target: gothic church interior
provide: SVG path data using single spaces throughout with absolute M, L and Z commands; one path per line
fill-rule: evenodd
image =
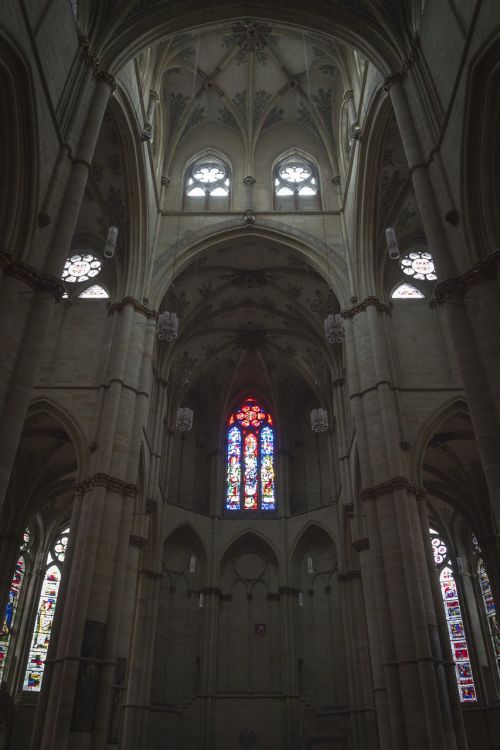
M 500 745 L 500 307 L 498 272 L 500 265 L 500 11 L 497 0 L 288 0 L 233 2 L 222 0 L 4 0 L 0 15 L 0 502 L 1 522 L 0 745 L 13 750 L 496 750 Z

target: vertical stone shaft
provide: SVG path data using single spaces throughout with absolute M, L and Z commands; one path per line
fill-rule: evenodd
M 481 459 L 498 528 L 500 529 L 500 377 L 500 302 L 498 279 L 490 277 L 475 285 L 468 297 L 459 297 L 447 299 L 446 310 L 449 329 L 464 385 Z M 403 85 L 399 80 L 390 86 L 390 95 L 411 173 L 417 201 L 429 246 L 436 259 L 440 279 L 456 276 L 458 269 L 453 267 L 452 256 L 439 211 L 440 205 L 448 196 L 443 196 L 442 184 L 434 188 L 424 156 Z M 476 248 L 475 256 L 482 259 L 496 248 Z M 425 122 L 425 112 L 421 106 L 421 116 Z M 443 211 L 450 207 L 441 205 Z
M 418 505 L 421 492 L 409 482 L 401 448 L 400 424 L 390 357 L 390 324 L 383 308 L 373 299 L 351 313 L 346 321 L 348 365 L 348 381 L 359 446 L 361 474 L 364 487 L 361 494 L 368 538 L 357 543 L 360 556 L 381 748 L 391 750 L 447 747 L 451 750 L 457 747 L 455 735 L 464 731 L 461 725 L 455 726 L 452 734 L 446 731 L 441 714 L 438 686 L 428 627 L 436 627 L 436 619 L 425 552 L 426 537 L 414 530 L 420 528 Z
M 53 312 L 53 302 L 46 291 L 33 292 L 29 286 L 12 277 L 7 273 L 2 276 L 2 294 L 5 298 L 0 335 L 0 347 L 4 353 L 2 366 L 0 370 L 0 407 L 2 411 L 0 422 L 0 508 L 3 501 L 10 476 L 43 346 Z M 82 202 L 91 163 L 111 89 L 111 81 L 108 77 L 99 80 L 88 110 L 86 121 L 58 217 L 51 250 L 44 269 L 46 274 L 59 276 L 68 253 Z

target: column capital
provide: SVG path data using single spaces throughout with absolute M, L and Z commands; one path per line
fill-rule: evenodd
M 250 175 L 248 175 L 243 179 L 243 183 L 248 186 L 253 186 L 256 182 L 256 178 Z
M 361 573 L 359 569 L 353 569 L 353 570 L 342 572 L 344 573 L 338 573 L 337 577 L 339 582 L 349 582 L 353 580 L 357 580 L 361 579 Z
M 367 308 L 371 306 L 375 307 L 378 312 L 385 313 L 389 312 L 388 306 L 381 302 L 375 297 L 371 296 L 366 298 L 352 307 L 341 312 L 341 316 L 345 319 L 351 319 L 360 313 L 366 311 Z
M 131 306 L 135 311 L 143 315 L 148 319 L 157 319 L 159 314 L 158 311 L 149 308 L 140 302 L 136 298 L 129 296 L 125 296 L 120 302 L 114 303 L 109 307 L 109 313 L 116 312 L 114 311 L 120 312 L 127 306 Z
M 350 101 L 348 100 L 353 100 L 354 96 L 353 91 L 352 89 L 344 91 L 344 95 L 343 98 L 345 102 Z
M 457 278 L 453 278 L 445 279 L 437 284 L 434 290 L 433 299 L 437 304 L 442 304 L 463 298 L 471 289 L 487 281 L 493 280 L 497 278 L 500 267 L 500 249 L 491 254 L 483 261 L 476 264 L 462 275 Z
M 54 297 L 57 302 L 61 299 L 66 290 L 65 286 L 61 279 L 51 275 L 45 275 L 41 273 L 34 267 L 12 257 L 12 255 L 4 250 L 0 249 L 0 267 L 4 274 L 15 277 L 24 283 L 36 292 L 40 291 L 45 292 Z
M 95 473 L 77 484 L 75 488 L 77 495 L 83 495 L 89 492 L 98 486 L 103 487 L 118 494 L 130 496 L 137 496 L 139 490 L 136 484 L 127 483 L 123 480 L 105 473 Z
M 155 90 L 150 90 L 150 100 L 156 104 L 158 104 L 160 101 L 160 97 L 159 93 Z
M 389 92 L 393 85 L 401 82 L 411 68 L 415 63 L 417 58 L 418 38 L 416 35 L 413 40 L 410 49 L 410 51 L 407 57 L 402 63 L 401 67 L 398 71 L 388 75 L 384 81 L 383 87 L 384 91 Z
M 116 84 L 115 79 L 108 71 L 99 70 L 94 73 L 94 77 L 100 82 L 107 84 L 110 88 L 112 94 L 116 89 Z
M 384 482 L 374 486 L 362 489 L 360 493 L 361 500 L 372 500 L 376 499 L 380 496 L 390 494 L 396 490 L 405 489 L 407 493 L 415 495 L 416 498 L 424 498 L 427 494 L 427 489 L 419 487 L 406 478 L 399 476 L 398 477 L 394 477 Z

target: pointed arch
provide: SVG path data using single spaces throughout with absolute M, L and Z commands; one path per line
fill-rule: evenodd
M 0 239 L 0 246 L 13 256 L 30 261 L 27 254 L 32 246 L 32 233 L 36 224 L 35 219 L 39 195 L 37 124 L 38 120 L 31 72 L 22 52 L 15 46 L 11 35 L 8 35 L 0 25 L 0 100 L 2 104 L 0 111 L 0 162 L 2 166 L 0 173 L 0 192 L 2 199 L 0 206 L 0 225 L 3 233 Z

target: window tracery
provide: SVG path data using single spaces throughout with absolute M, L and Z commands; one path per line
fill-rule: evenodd
M 458 590 L 447 545 L 440 533 L 436 529 L 430 528 L 431 541 L 435 564 L 438 572 L 441 592 L 452 653 L 455 666 L 456 679 L 461 702 L 473 702 L 478 701 L 473 676 L 469 646 L 464 626 Z
M 90 252 L 86 251 L 80 251 L 72 254 L 66 261 L 62 275 L 62 279 L 67 283 L 81 283 L 95 277 L 100 273 L 102 266 L 102 262 L 97 256 Z
M 414 286 L 410 284 L 406 283 L 402 283 L 395 288 L 391 296 L 394 299 L 424 299 L 425 295 L 418 289 Z
M 412 277 L 417 280 L 428 281 L 432 281 L 437 280 L 434 263 L 431 254 L 426 251 L 415 251 L 415 250 L 403 255 L 399 262 L 400 268 L 404 274 Z
M 77 296 L 82 299 L 90 299 L 105 298 L 109 298 L 109 294 L 102 286 L 95 284 L 85 289 L 82 293 Z
M 500 675 L 500 625 L 498 621 L 496 607 L 489 577 L 485 566 L 481 549 L 475 536 L 473 534 L 472 539 L 476 568 L 477 581 L 481 597 L 484 616 L 486 621 L 498 674 Z
M 13 577 L 10 586 L 4 618 L 0 633 L 0 682 L 3 680 L 12 636 L 14 631 L 20 596 L 26 572 L 26 556 L 29 550 L 30 542 L 30 533 L 28 528 L 24 533 L 23 542 L 20 548 L 20 554 L 17 561 Z
M 274 459 L 274 433 L 271 415 L 253 398 L 249 397 L 241 405 L 229 418 L 227 434 L 226 510 L 231 511 L 260 511 L 267 512 L 276 510 Z
M 276 167 L 274 177 L 275 194 L 280 197 L 291 196 L 314 196 L 318 194 L 318 180 L 317 171 L 311 162 L 302 157 L 294 156 L 281 161 Z
M 201 159 L 192 164 L 187 173 L 186 180 L 186 195 L 189 197 L 204 197 L 207 199 L 210 197 L 228 197 L 230 188 L 230 177 L 229 170 L 226 164 L 221 160 L 212 157 Z
M 63 566 L 68 542 L 69 528 L 67 527 L 56 536 L 46 557 L 45 570 L 29 652 L 27 665 L 24 679 L 23 690 L 31 692 L 40 692 L 54 616 L 60 587 Z

